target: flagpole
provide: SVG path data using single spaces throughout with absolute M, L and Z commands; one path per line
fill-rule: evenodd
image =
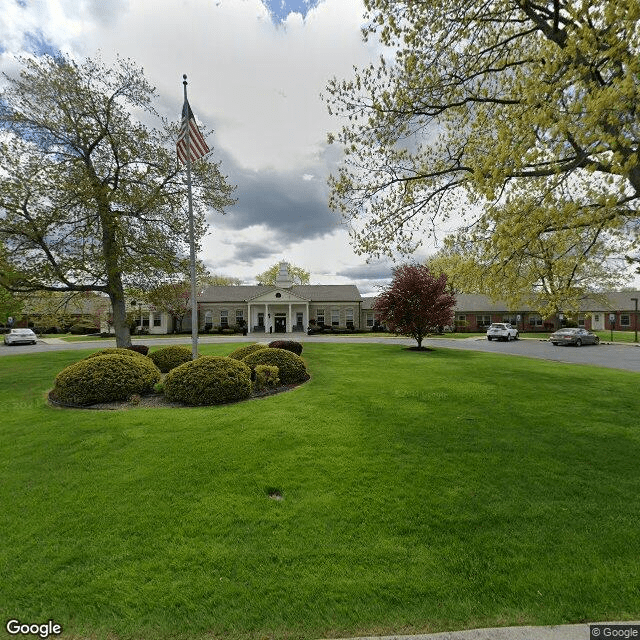
M 186 107 L 186 115 L 187 123 L 185 136 L 186 148 L 186 160 L 188 199 L 190 250 L 191 301 L 192 351 L 192 361 L 198 358 L 198 318 L 197 299 L 196 270 L 195 233 L 194 228 L 191 175 L 190 127 L 188 121 L 189 115 L 187 105 L 187 75 L 183 74 L 184 100 L 184 104 L 183 113 Z

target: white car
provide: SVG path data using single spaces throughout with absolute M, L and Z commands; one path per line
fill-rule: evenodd
M 16 329 L 11 329 L 9 333 L 4 336 L 4 345 L 25 344 L 37 344 L 37 336 L 31 329 L 25 328 L 18 328 Z
M 492 323 L 487 331 L 487 340 L 491 341 L 493 339 L 510 341 L 513 339 L 518 339 L 519 335 L 518 330 L 509 323 Z

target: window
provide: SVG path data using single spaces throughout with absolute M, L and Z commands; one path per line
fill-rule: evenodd
M 244 317 L 243 310 L 241 309 L 237 309 L 235 314 L 236 318 L 236 325 L 240 326 L 244 325 Z
M 489 315 L 480 315 L 476 316 L 476 322 L 478 327 L 488 327 L 491 323 L 491 316 Z
M 332 309 L 331 312 L 331 325 L 334 326 L 339 326 L 340 322 L 340 313 L 339 309 Z
M 459 314 L 456 319 L 460 322 L 466 322 L 466 314 Z
M 374 325 L 374 316 L 373 312 L 367 312 L 366 315 L 366 326 L 369 327 L 373 327 Z
M 538 314 L 530 314 L 529 317 L 529 325 L 534 326 L 542 326 L 542 317 Z
M 508 323 L 515 327 L 518 323 L 516 315 L 506 315 L 502 318 L 504 323 Z
M 584 328 L 585 326 L 585 317 L 583 316 L 578 316 L 578 318 L 577 323 L 579 327 Z
M 228 311 L 223 309 L 220 313 L 220 321 L 221 327 L 228 327 L 229 322 L 228 321 Z
M 153 326 L 156 327 L 160 327 L 162 324 L 162 317 L 160 312 L 154 312 L 153 315 Z
M 211 329 L 211 328 L 213 324 L 213 315 L 211 311 L 207 311 L 205 315 L 205 329 Z
M 630 318 L 630 314 L 621 314 L 620 317 L 620 326 L 623 327 L 628 327 L 631 325 Z
M 345 312 L 345 316 L 346 324 L 347 328 L 353 329 L 354 327 L 354 313 L 352 308 L 347 308 Z
M 600 322 L 600 314 L 594 314 L 594 321 L 596 322 Z
M 149 319 L 149 314 L 148 312 L 142 315 L 142 324 L 141 326 L 148 329 L 149 328 L 149 324 L 150 318 Z
M 318 325 L 323 325 L 325 322 L 325 310 L 323 309 L 318 309 L 316 313 L 316 320 Z

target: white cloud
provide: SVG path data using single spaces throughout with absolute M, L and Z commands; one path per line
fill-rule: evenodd
M 223 170 L 238 187 L 239 203 L 222 219 L 212 218 L 212 231 L 200 255 L 214 271 L 249 279 L 282 257 L 310 270 L 315 281 L 348 281 L 337 273 L 364 263 L 364 258 L 354 254 L 338 215 L 328 210 L 326 178 L 338 159 L 337 148 L 326 146 L 326 133 L 339 125 L 330 117 L 320 94 L 331 77 L 349 77 L 354 66 L 365 66 L 375 55 L 374 45 L 362 43 L 360 31 L 364 10 L 362 0 L 264 0 L 210 0 L 30 0 L 24 7 L 14 0 L 0 0 L 0 70 L 14 69 L 14 56 L 36 40 L 76 57 L 101 55 L 108 64 L 118 56 L 136 61 L 159 92 L 159 112 L 177 122 L 182 107 L 182 74 L 188 74 L 189 101 L 198 120 L 214 132 L 208 140 L 214 145 L 214 158 L 223 160 Z

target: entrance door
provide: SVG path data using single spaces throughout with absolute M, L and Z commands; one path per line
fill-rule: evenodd
M 286 315 L 276 315 L 274 319 L 274 332 L 281 333 L 286 333 Z

